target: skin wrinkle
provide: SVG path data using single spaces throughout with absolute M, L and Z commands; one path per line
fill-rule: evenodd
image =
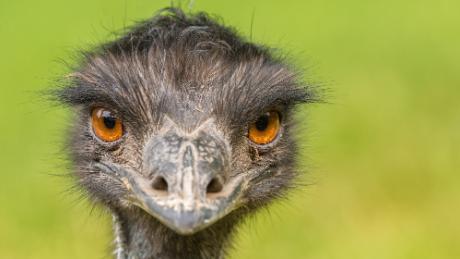
M 169 9 L 161 12 L 149 20 L 139 23 L 117 39 L 92 50 L 83 53 L 83 62 L 68 78 L 68 86 L 55 90 L 55 96 L 63 103 L 75 108 L 76 118 L 69 139 L 70 155 L 77 184 L 85 189 L 92 200 L 107 207 L 113 216 L 116 239 L 114 252 L 118 258 L 223 258 L 232 246 L 231 241 L 237 226 L 250 214 L 285 194 L 288 189 L 295 185 L 296 171 L 294 167 L 296 152 L 296 144 L 291 134 L 292 117 L 291 110 L 298 104 L 319 101 L 312 87 L 299 82 L 300 74 L 292 70 L 285 59 L 263 46 L 251 43 L 236 34 L 233 29 L 219 24 L 204 13 L 186 15 L 180 9 Z M 153 180 L 157 172 L 149 171 L 143 158 L 146 146 L 150 139 L 161 136 L 164 124 L 171 120 L 179 130 L 189 133 L 210 120 L 214 122 L 215 130 L 228 146 L 229 163 L 224 174 L 225 183 L 242 175 L 250 179 L 243 195 L 241 206 L 208 227 L 191 235 L 180 235 L 162 224 L 154 217 L 132 203 L 125 183 L 115 175 L 111 175 L 93 166 L 98 162 L 109 162 Z M 123 123 L 125 135 L 115 143 L 103 143 L 92 134 L 89 118 L 92 109 L 99 106 L 112 110 Z M 283 131 L 282 136 L 266 147 L 252 145 L 247 137 L 248 126 L 268 110 L 276 110 L 281 114 Z

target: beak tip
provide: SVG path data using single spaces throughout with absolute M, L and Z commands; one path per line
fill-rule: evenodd
M 209 221 L 204 218 L 202 213 L 195 211 L 182 211 L 177 213 L 171 217 L 164 218 L 163 224 L 172 229 L 176 232 L 181 235 L 191 235 L 203 229 L 208 226 Z

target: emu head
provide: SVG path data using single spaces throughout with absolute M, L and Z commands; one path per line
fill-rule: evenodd
M 299 85 L 297 74 L 280 58 L 275 56 L 268 48 L 251 43 L 238 36 L 232 29 L 219 24 L 204 14 L 187 15 L 176 9 L 169 9 L 151 19 L 137 25 L 120 38 L 85 54 L 81 66 L 72 73 L 70 85 L 56 91 L 60 100 L 73 107 L 76 113 L 71 133 L 71 155 L 78 183 L 86 189 L 90 197 L 116 211 L 137 211 L 182 235 L 193 234 L 213 224 L 224 220 L 237 211 L 251 211 L 282 195 L 284 191 L 295 183 L 293 163 L 296 155 L 296 146 L 292 136 L 292 111 L 296 104 L 312 101 L 313 96 L 309 88 Z

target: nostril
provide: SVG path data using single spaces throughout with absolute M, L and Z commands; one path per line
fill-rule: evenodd
M 222 180 L 216 177 L 209 182 L 209 183 L 207 187 L 207 193 L 216 193 L 222 191 L 223 187 L 223 185 Z
M 166 182 L 165 178 L 161 176 L 158 176 L 153 180 L 152 185 L 153 189 L 161 191 L 167 191 L 168 187 L 168 183 Z

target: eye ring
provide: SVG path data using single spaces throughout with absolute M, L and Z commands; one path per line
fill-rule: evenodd
M 123 126 L 121 120 L 115 116 L 113 112 L 109 110 L 104 108 L 99 107 L 92 110 L 91 114 L 91 118 L 92 130 L 96 137 L 105 142 L 114 142 L 120 139 L 123 135 Z
M 256 121 L 249 125 L 248 136 L 249 140 L 255 144 L 262 146 L 267 145 L 271 143 L 276 140 L 276 139 L 280 133 L 281 129 L 281 123 L 280 114 L 275 111 L 269 111 L 260 116 Z

